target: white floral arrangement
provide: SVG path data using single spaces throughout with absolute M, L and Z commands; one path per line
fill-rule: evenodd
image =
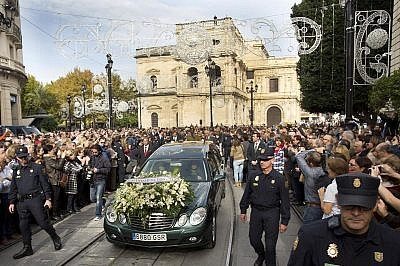
M 190 204 L 194 197 L 194 194 L 189 184 L 178 175 L 173 175 L 168 172 L 164 171 L 159 173 L 155 173 L 151 172 L 133 179 L 123 184 L 116 192 L 113 206 L 117 213 L 123 213 L 137 216 L 144 220 L 149 217 L 152 212 L 161 212 L 170 217 L 177 216 L 182 208 Z M 149 179 L 151 183 L 144 182 Z

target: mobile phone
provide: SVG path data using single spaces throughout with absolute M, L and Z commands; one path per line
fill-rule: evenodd
M 371 175 L 372 169 L 373 168 L 368 168 L 367 174 L 368 173 L 370 175 Z

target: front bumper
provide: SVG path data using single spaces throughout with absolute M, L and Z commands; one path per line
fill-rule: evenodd
M 195 247 L 207 245 L 211 239 L 207 239 L 210 234 L 211 227 L 208 225 L 208 221 L 206 221 L 200 225 L 196 226 L 185 226 L 181 228 L 171 228 L 170 230 L 154 231 L 146 231 L 132 228 L 130 225 L 122 225 L 118 223 L 109 223 L 105 218 L 104 228 L 108 241 L 120 245 L 127 245 L 152 248 L 167 247 Z M 132 240 L 132 233 L 153 234 L 160 234 L 165 233 L 167 236 L 167 241 L 146 241 Z

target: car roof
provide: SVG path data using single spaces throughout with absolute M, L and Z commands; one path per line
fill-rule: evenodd
M 171 158 L 193 158 L 191 159 L 198 158 L 205 158 L 207 154 L 210 150 L 213 150 L 215 145 L 211 142 L 195 141 L 187 141 L 181 142 L 171 143 L 165 144 L 160 147 L 152 154 L 150 159 Z

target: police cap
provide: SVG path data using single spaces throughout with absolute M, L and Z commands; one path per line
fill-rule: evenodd
M 28 155 L 28 151 L 27 147 L 23 146 L 19 146 L 16 151 L 16 157 L 20 158 L 27 157 Z
M 274 148 L 272 147 L 268 147 L 265 149 L 261 149 L 260 153 L 257 158 L 259 160 L 269 160 L 274 158 Z
M 342 206 L 351 205 L 355 206 L 359 206 L 371 209 L 375 207 L 377 200 L 378 193 L 378 189 L 380 181 L 377 177 L 373 177 L 367 174 L 361 173 L 350 173 L 342 175 L 336 177 L 336 180 L 338 192 L 338 204 Z

